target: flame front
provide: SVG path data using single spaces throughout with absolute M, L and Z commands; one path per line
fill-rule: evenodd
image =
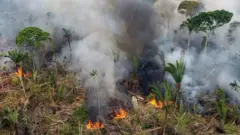
M 88 121 L 88 124 L 86 126 L 87 129 L 97 129 L 104 128 L 104 124 L 98 121 L 94 123 L 93 123 L 90 121 Z
M 163 105 L 171 104 L 175 104 L 173 103 L 175 102 L 171 101 L 167 103 L 165 100 L 164 104 L 160 101 L 156 101 L 156 99 L 153 99 L 148 102 L 153 105 L 154 105 L 154 107 L 158 108 L 162 108 L 165 106 Z
M 116 111 L 116 114 L 115 119 L 122 119 L 127 117 L 127 112 L 121 108 L 120 109 L 117 113 Z
M 23 72 L 21 67 L 18 67 L 17 70 L 16 75 L 19 77 L 23 76 L 26 77 L 32 76 L 31 73 L 28 72 L 24 73 Z

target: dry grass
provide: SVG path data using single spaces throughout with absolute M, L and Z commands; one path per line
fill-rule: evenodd
M 164 109 L 155 109 L 151 104 L 146 104 L 139 101 L 139 108 L 136 110 L 128 110 L 128 116 L 124 119 L 115 120 L 117 119 L 107 120 L 104 124 L 105 128 L 98 130 L 87 130 L 85 126 L 87 119 L 87 115 L 84 109 L 85 89 L 77 87 L 81 85 L 74 79 L 74 74 L 70 74 L 65 75 L 58 73 L 56 77 L 56 85 L 53 89 L 50 84 L 49 77 L 49 71 L 55 71 L 52 69 L 41 70 L 35 83 L 32 78 L 25 78 L 24 82 L 26 88 L 27 96 L 25 99 L 20 83 L 16 79 L 14 74 L 9 74 L 1 78 L 0 86 L 8 86 L 5 88 L 0 90 L 0 109 L 18 107 L 25 105 L 27 109 L 26 113 L 28 124 L 30 134 L 41 134 L 58 135 L 71 134 L 98 135 L 102 134 L 123 135 L 140 135 L 163 134 Z M 199 115 L 191 114 L 186 112 L 181 114 L 175 112 L 175 108 L 170 108 L 167 121 L 166 134 L 171 135 L 213 135 L 218 134 L 216 128 L 218 121 L 212 117 L 203 117 Z M 240 134 L 240 128 L 233 122 L 225 125 L 225 131 L 229 134 Z M 13 129 L 3 128 L 0 131 L 1 135 L 8 134 L 12 134 Z M 12 80 L 8 82 L 3 80 L 10 77 Z

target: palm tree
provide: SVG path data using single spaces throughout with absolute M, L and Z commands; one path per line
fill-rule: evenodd
M 165 66 L 165 71 L 166 71 L 171 74 L 174 79 L 174 80 L 176 84 L 177 93 L 176 100 L 177 102 L 178 96 L 181 100 L 181 95 L 180 90 L 181 86 L 181 82 L 184 76 L 185 72 L 186 66 L 184 61 L 180 60 L 181 61 L 176 61 L 176 64 L 175 65 L 171 63 L 168 63 L 166 67 Z
M 166 65 L 165 70 L 166 71 L 171 74 L 174 79 L 174 80 L 176 84 L 176 88 L 179 89 L 181 88 L 181 82 L 183 78 L 185 71 L 186 67 L 185 63 L 181 60 L 182 61 L 176 61 L 176 64 L 175 65 L 171 63 L 167 63 L 167 67 Z
M 8 52 L 8 56 L 5 57 L 9 57 L 15 64 L 16 68 L 20 67 L 20 70 L 22 70 L 21 66 L 20 65 L 20 64 L 27 55 L 27 53 L 22 53 L 19 51 L 15 49 L 15 50 L 10 51 Z M 23 75 L 21 72 L 19 77 L 24 93 L 24 94 L 26 98 L 26 94 L 23 80 Z
M 8 51 L 8 55 L 6 57 L 10 58 L 15 64 L 16 66 L 20 66 L 19 65 L 27 55 L 27 53 L 23 53 L 15 49 L 16 50 Z
M 90 73 L 90 77 L 94 80 L 96 81 L 97 94 L 98 96 L 97 95 L 98 105 L 98 110 L 100 113 L 100 106 L 99 101 L 100 103 L 99 99 L 99 95 L 98 84 L 97 78 L 98 74 L 97 70 L 92 70 Z
M 168 113 L 169 107 L 170 104 L 169 104 L 172 100 L 174 93 L 171 89 L 170 85 L 169 84 L 165 82 L 162 84 L 161 85 L 158 81 L 156 84 L 150 85 L 151 88 L 153 93 L 154 93 L 156 97 L 155 99 L 158 101 L 160 100 L 162 102 L 163 106 L 164 110 L 165 108 L 164 119 L 164 124 L 163 135 L 165 135 L 165 132 L 167 124 Z M 165 89 L 165 91 L 163 94 L 162 89 Z

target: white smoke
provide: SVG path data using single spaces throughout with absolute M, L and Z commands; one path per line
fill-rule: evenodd
M 39 27 L 53 35 L 56 28 L 65 28 L 74 30 L 75 34 L 80 37 L 88 35 L 82 40 L 73 41 L 72 45 L 73 55 L 73 63 L 69 65 L 69 70 L 78 71 L 80 78 L 85 80 L 85 86 L 96 86 L 95 81 L 89 79 L 89 73 L 95 68 L 99 73 L 99 84 L 102 95 L 112 95 L 116 89 L 115 85 L 116 81 L 122 78 L 127 70 L 125 68 L 129 64 L 124 64 L 117 66 L 114 64 L 112 51 L 116 52 L 120 52 L 120 60 L 125 59 L 130 52 L 137 50 L 142 47 L 141 43 L 133 41 L 134 47 L 130 49 L 125 48 L 130 45 L 125 37 L 120 39 L 127 44 L 119 45 L 118 37 L 126 36 L 127 26 L 136 26 L 126 24 L 126 21 L 115 12 L 121 9 L 121 13 L 124 7 L 132 3 L 125 0 L 61 0 L 13 0 L 10 2 L 6 0 L 2 0 L 1 7 L 5 7 L 1 14 L 1 20 L 5 20 L 1 24 L 0 28 L 2 35 L 10 40 L 14 39 L 18 32 L 25 27 L 30 25 Z M 187 68 L 186 74 L 182 83 L 183 89 L 192 93 L 190 98 L 194 97 L 196 93 L 207 91 L 213 91 L 216 87 L 221 87 L 232 93 L 240 100 L 240 93 L 233 93 L 227 85 L 234 80 L 238 80 L 238 71 L 235 70 L 237 64 L 232 60 L 232 56 L 237 53 L 240 48 L 237 45 L 240 38 L 236 37 L 236 43 L 230 46 L 227 41 L 226 34 L 229 25 L 225 25 L 216 31 L 216 35 L 211 37 L 210 40 L 216 43 L 217 47 L 209 50 L 208 54 L 203 54 L 198 51 L 202 40 L 202 33 L 193 33 L 191 37 L 191 49 L 185 52 L 184 58 Z M 160 2 L 156 2 L 153 6 L 158 16 L 155 31 L 159 37 L 159 48 L 165 52 L 166 62 L 174 62 L 180 59 L 181 55 L 182 47 L 186 48 L 188 33 L 185 31 L 179 31 L 179 26 L 186 18 L 177 12 L 177 7 L 181 0 L 160 0 Z M 207 11 L 219 9 L 224 9 L 234 13 L 232 20 L 239 21 L 239 5 L 237 0 L 202 0 Z M 149 37 L 148 27 L 135 35 L 137 37 Z M 69 56 L 69 50 L 67 46 L 62 50 L 61 58 L 65 56 Z M 54 16 L 50 19 L 45 15 L 50 11 Z M 141 40 L 147 43 L 156 38 L 152 38 Z M 130 0 L 134 3 L 144 3 L 137 0 Z M 128 12 L 123 12 L 126 14 L 135 14 Z M 148 12 L 148 7 L 144 5 L 146 10 Z M 58 35 L 58 38 L 62 38 L 62 35 Z M 28 22 L 30 18 L 33 22 Z M 175 48 L 172 53 L 171 48 Z M 177 29 L 177 33 L 173 32 Z M 148 18 L 143 21 L 148 21 Z
M 230 89 L 229 83 L 235 80 L 239 80 L 239 73 L 236 69 L 239 67 L 236 60 L 232 58 L 239 53 L 240 48 L 237 44 L 239 39 L 239 29 L 235 34 L 236 41 L 231 46 L 228 42 L 226 34 L 228 33 L 229 23 L 216 30 L 215 36 L 211 36 L 210 40 L 216 44 L 216 47 L 209 49 L 208 53 L 203 53 L 199 51 L 198 47 L 202 43 L 198 41 L 203 39 L 202 33 L 192 33 L 191 38 L 190 50 L 188 51 L 185 49 L 184 59 L 186 63 L 186 73 L 182 82 L 182 87 L 184 91 L 188 94 L 186 99 L 196 99 L 197 94 L 204 92 L 212 92 L 218 88 L 222 88 L 226 90 L 236 100 L 240 101 L 240 92 L 236 92 Z M 187 48 L 187 33 L 180 32 L 177 36 L 179 36 L 177 41 L 169 41 L 164 44 L 160 44 L 160 49 L 165 50 L 166 62 L 174 63 L 181 58 L 181 54 L 182 50 L 179 45 L 179 40 L 183 40 L 185 37 L 185 43 L 184 48 Z M 204 4 L 207 11 L 219 10 L 223 9 L 235 13 L 231 21 L 240 21 L 239 12 L 239 5 L 236 0 L 225 1 L 209 0 L 201 0 Z M 182 22 L 182 20 L 178 21 L 170 22 L 173 27 L 174 23 L 178 27 Z M 168 80 L 173 81 L 172 77 L 168 73 L 167 76 Z M 175 18 L 179 18 L 178 13 L 172 12 Z M 174 51 L 169 51 L 169 47 L 175 47 Z M 171 27 L 168 31 L 172 31 L 178 28 Z M 172 37 L 170 36 L 168 39 Z

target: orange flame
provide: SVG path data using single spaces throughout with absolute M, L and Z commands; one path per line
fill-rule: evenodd
M 161 101 L 156 101 L 156 99 L 152 99 L 148 102 L 153 105 L 154 105 L 154 107 L 158 108 L 162 108 L 165 106 L 163 105 L 171 104 L 175 104 L 173 103 L 175 102 L 171 101 L 167 103 L 166 100 L 163 104 Z
M 115 120 L 116 119 L 122 119 L 127 117 L 127 112 L 121 108 L 120 108 L 119 112 L 116 112 Z
M 88 121 L 88 124 L 86 126 L 87 129 L 97 129 L 104 128 L 104 124 L 98 121 L 94 123 L 93 123 L 90 121 Z
M 28 72 L 24 73 L 23 72 L 21 67 L 18 67 L 17 70 L 16 75 L 20 77 L 23 75 L 24 77 L 28 77 L 33 75 L 32 74 Z

